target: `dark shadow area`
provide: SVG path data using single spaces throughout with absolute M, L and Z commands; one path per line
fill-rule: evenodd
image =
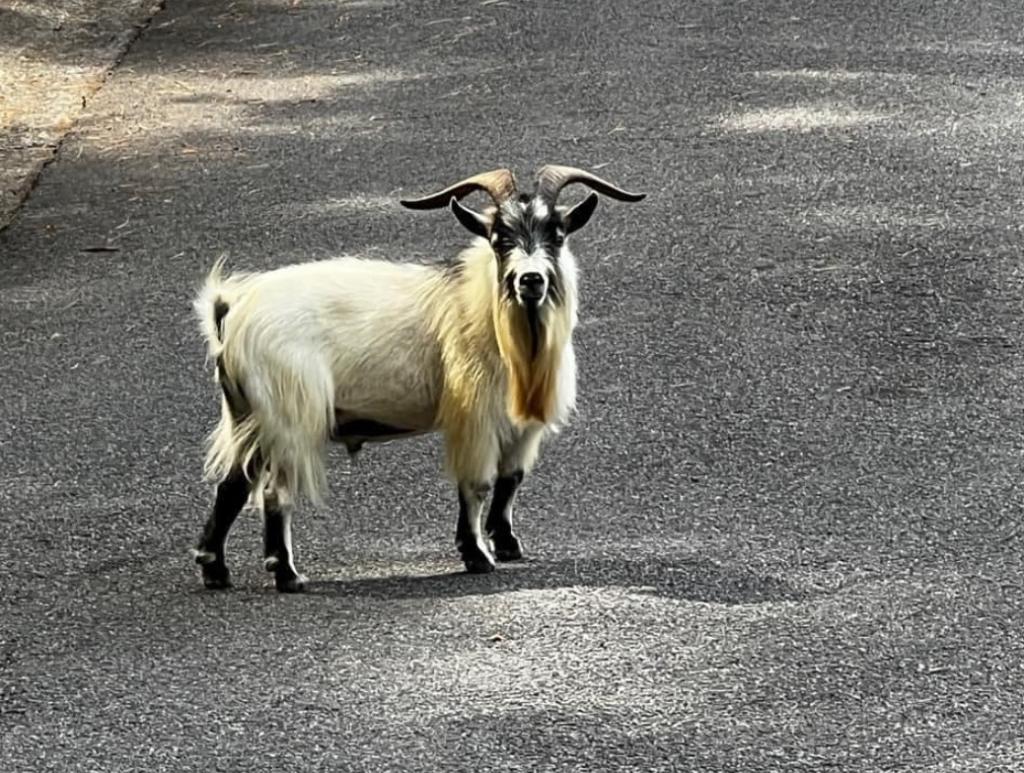
M 659 70 L 687 56 L 756 68 L 786 66 L 894 71 L 919 75 L 1024 73 L 1019 47 L 1023 45 L 1017 9 L 1012 2 L 950 3 L 925 13 L 904 13 L 901 7 L 881 4 L 845 5 L 840 14 L 828 2 L 737 4 L 707 6 L 703 3 L 650 2 L 635 10 L 621 6 L 605 9 L 601 27 L 576 25 L 578 10 L 572 3 L 513 3 L 457 5 L 437 0 L 416 3 L 415 16 L 400 2 L 272 2 L 253 0 L 226 5 L 208 0 L 171 0 L 146 34 L 157 55 L 138 65 L 166 72 L 198 65 L 223 74 L 247 70 L 288 76 L 325 72 L 345 61 L 432 68 L 441 62 L 464 65 L 481 58 L 482 41 L 486 40 L 488 63 L 519 71 L 542 58 L 558 59 L 546 71 L 584 66 L 580 86 L 605 82 L 619 65 L 640 61 L 650 65 L 644 76 L 659 77 Z M 814 35 L 800 34 L 810 18 L 815 20 Z M 382 30 L 388 31 L 385 46 L 376 45 Z M 634 47 L 629 38 L 643 40 L 642 48 Z
M 676 562 L 657 557 L 644 559 L 528 560 L 522 563 L 499 565 L 495 572 L 483 575 L 473 575 L 462 572 L 422 576 L 401 576 L 344 580 L 313 581 L 309 587 L 312 594 L 344 597 L 351 596 L 379 599 L 425 599 L 497 594 L 529 590 L 543 590 L 577 587 L 636 589 L 641 592 L 684 601 L 731 605 L 802 601 L 810 596 L 805 591 L 794 587 L 777 577 L 758 574 L 700 559 Z
M 639 765 L 648 771 L 688 770 L 719 773 L 732 770 L 755 770 L 758 763 L 771 764 L 764 747 L 752 746 L 749 737 L 742 733 L 724 733 L 713 727 L 713 715 L 701 713 L 696 715 L 673 703 L 597 709 L 587 699 L 600 701 L 601 690 L 597 684 L 578 685 L 573 695 L 566 694 L 561 705 L 535 708 L 503 708 L 490 712 L 479 711 L 438 723 L 432 730 L 441 737 L 467 738 L 467 763 L 485 767 L 489 759 L 503 759 L 511 769 L 633 770 Z M 411 764 L 409 771 L 432 771 L 439 759 L 429 757 Z M 571 707 L 577 700 L 582 704 L 576 712 Z
M 505 708 L 463 714 L 431 729 L 435 736 L 467 738 L 467 762 L 486 765 L 486 760 L 500 758 L 521 769 L 540 769 L 552 765 L 568 769 L 615 770 L 633 769 L 640 759 L 645 770 L 682 770 L 711 773 L 789 769 L 782 760 L 800 759 L 791 769 L 874 773 L 880 769 L 899 769 L 963 764 L 968 767 L 977 760 L 1010 760 L 1017 755 L 1010 722 L 999 722 L 1000 728 L 973 726 L 968 733 L 951 737 L 941 721 L 912 735 L 894 727 L 878 727 L 850 696 L 844 702 L 848 714 L 819 706 L 778 704 L 778 710 L 786 712 L 787 722 L 770 721 L 759 713 L 765 706 L 747 703 L 742 695 L 733 694 L 733 683 L 705 691 L 695 706 L 675 703 L 669 683 L 660 685 L 666 695 L 651 695 L 649 700 L 622 706 L 596 708 L 590 701 L 600 704 L 603 690 L 596 684 L 580 684 L 556 706 L 536 708 Z M 432 755 L 411 764 L 409 771 L 432 771 L 437 759 Z M 908 720 L 895 706 L 881 713 L 897 724 Z M 871 745 L 870 760 L 857 752 L 860 743 Z M 936 708 L 936 702 L 926 701 L 927 707 Z

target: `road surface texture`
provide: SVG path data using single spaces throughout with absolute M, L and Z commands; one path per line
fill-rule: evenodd
M 21 771 L 934 771 L 1024 771 L 1024 684 L 1022 211 L 1024 140 L 1024 27 L 1017 2 L 791 2 L 340 0 L 168 0 L 96 96 L 0 242 L 2 509 L 0 632 L 0 770 Z M 407 260 L 453 254 L 468 238 L 447 212 L 408 213 L 395 201 L 488 168 L 511 164 L 526 179 L 541 162 L 577 164 L 650 196 L 640 206 L 603 201 L 593 222 L 573 240 L 583 271 L 579 415 L 549 446 L 520 500 L 519 522 L 529 559 L 488 576 L 464 576 L 453 547 L 454 493 L 442 478 L 436 437 L 368 449 L 354 464 L 332 450 L 330 506 L 298 513 L 297 561 L 314 582 L 305 596 L 278 596 L 263 571 L 257 518 L 240 519 L 230 544 L 235 590 L 205 592 L 188 557 L 212 496 L 200 479 L 203 437 L 216 420 L 217 397 L 188 301 L 218 254 L 245 270 L 348 253 Z

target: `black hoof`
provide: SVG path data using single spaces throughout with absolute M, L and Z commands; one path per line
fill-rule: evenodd
M 522 559 L 523 555 L 522 546 L 518 538 L 511 534 L 510 536 L 494 540 L 494 555 L 497 560 L 503 562 L 513 561 Z
M 307 579 L 304 575 L 298 574 L 287 574 L 275 574 L 275 585 L 278 592 L 283 593 L 301 593 L 306 589 Z
M 202 564 L 201 568 L 204 585 L 207 589 L 218 590 L 231 588 L 230 572 L 225 563 L 219 562 Z
M 492 559 L 487 555 L 481 551 L 475 551 L 468 555 L 464 554 L 463 559 L 467 574 L 483 574 L 495 571 L 495 565 Z

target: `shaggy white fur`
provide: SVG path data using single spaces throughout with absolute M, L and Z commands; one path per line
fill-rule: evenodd
M 530 470 L 543 437 L 568 419 L 575 402 L 576 375 L 571 336 L 576 323 L 576 263 L 566 246 L 558 256 L 564 290 L 563 303 L 542 308 L 543 337 L 536 357 L 530 357 L 530 333 L 522 307 L 502 295 L 492 248 L 480 238 L 448 268 L 346 257 L 289 266 L 266 272 L 225 276 L 221 261 L 214 266 L 194 304 L 211 356 L 217 363 L 217 377 L 245 403 L 244 417 L 236 420 L 225 396 L 219 424 L 210 437 L 205 473 L 216 482 L 256 459 L 253 494 L 258 505 L 269 491 L 285 504 L 300 494 L 320 502 L 325 488 L 324 451 L 338 416 L 366 419 L 419 433 L 439 431 L 445 434 L 448 473 L 458 481 L 489 484 L 513 452 L 520 470 Z

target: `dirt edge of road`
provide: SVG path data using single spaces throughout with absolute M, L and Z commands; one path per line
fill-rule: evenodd
M 165 0 L 0 0 L 0 231 L 9 225 L 35 186 L 44 168 L 55 158 L 65 137 L 78 121 L 88 103 L 145 28 L 164 5 Z

